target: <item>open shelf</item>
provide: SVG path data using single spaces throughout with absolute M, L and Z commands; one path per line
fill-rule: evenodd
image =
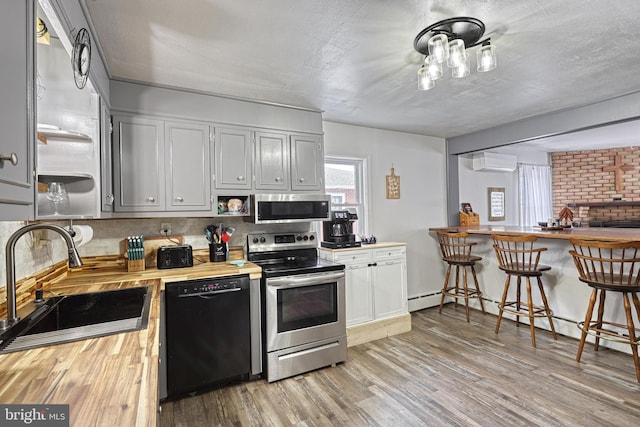
M 79 173 L 66 173 L 54 172 L 49 174 L 40 172 L 38 176 L 37 211 L 37 219 L 69 219 L 92 218 L 96 217 L 97 213 L 97 192 L 96 183 L 94 177 L 89 174 Z M 59 207 L 59 214 L 55 214 L 54 205 L 47 197 L 47 193 L 48 187 L 51 182 L 59 182 L 64 183 L 68 197 Z
M 608 202 L 595 202 L 573 203 L 569 203 L 566 205 L 570 208 L 583 207 L 623 207 L 640 206 L 640 201 L 612 201 Z
M 45 143 L 47 138 L 68 139 L 76 141 L 80 141 L 91 142 L 92 138 L 88 135 L 83 133 L 73 131 L 69 131 L 61 129 L 56 127 L 39 125 L 37 129 L 39 139 Z M 44 139 L 40 137 L 44 137 Z
M 249 195 L 218 195 L 214 197 L 215 204 L 214 205 L 214 216 L 220 216 L 237 217 L 248 216 L 250 213 L 250 201 Z M 230 200 L 237 199 L 242 202 L 242 209 L 238 212 L 229 212 L 227 207 Z

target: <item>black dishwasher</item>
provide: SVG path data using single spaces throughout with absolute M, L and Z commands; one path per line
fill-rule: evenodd
M 165 285 L 165 301 L 164 316 L 165 340 L 162 352 L 165 356 L 166 380 L 166 393 L 169 398 L 193 392 L 225 383 L 249 378 L 251 369 L 250 318 L 250 281 L 248 275 L 238 275 L 169 283 Z

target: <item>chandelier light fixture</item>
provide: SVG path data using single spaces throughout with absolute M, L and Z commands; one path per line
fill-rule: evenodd
M 424 64 L 418 69 L 418 88 L 423 91 L 435 87 L 435 81 L 443 76 L 443 63 L 450 69 L 453 78 L 461 78 L 470 74 L 470 56 L 467 49 L 480 46 L 476 52 L 477 64 L 477 72 L 487 72 L 497 67 L 495 48 L 490 42 L 490 37 L 482 40 L 485 30 L 485 25 L 481 20 L 469 17 L 455 17 L 436 22 L 422 30 L 416 37 L 414 41 L 414 49 L 424 55 Z

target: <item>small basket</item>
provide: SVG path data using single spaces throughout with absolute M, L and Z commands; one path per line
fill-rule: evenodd
M 127 271 L 130 272 L 135 272 L 144 271 L 145 269 L 145 261 L 144 259 L 140 259 L 138 260 L 127 260 L 126 265 L 127 263 Z
M 478 214 L 474 212 L 467 213 L 463 211 L 459 211 L 459 218 L 460 226 L 475 226 L 480 225 L 480 223 L 479 214 Z

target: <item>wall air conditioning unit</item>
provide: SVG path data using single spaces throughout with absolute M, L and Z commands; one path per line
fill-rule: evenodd
M 513 155 L 502 154 L 487 152 L 473 154 L 473 170 L 513 172 L 517 166 L 517 157 Z

